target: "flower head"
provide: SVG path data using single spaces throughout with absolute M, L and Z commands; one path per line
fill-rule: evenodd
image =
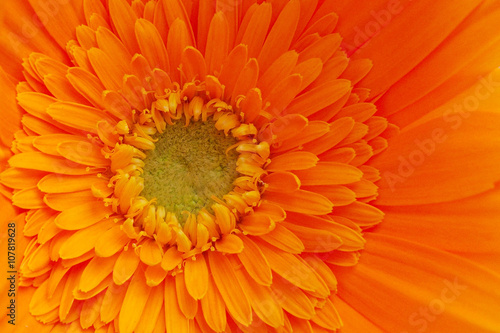
M 467 215 L 477 201 L 497 203 L 498 162 L 472 153 L 477 145 L 489 154 L 498 148 L 498 140 L 485 143 L 475 131 L 482 125 L 489 140 L 500 123 L 497 112 L 444 111 L 452 100 L 455 78 L 464 76 L 463 59 L 436 74 L 437 79 L 428 84 L 428 74 L 447 61 L 446 54 L 473 31 L 484 31 L 485 12 L 494 7 L 490 2 L 460 7 L 431 39 L 432 24 L 415 33 L 415 45 L 427 40 L 416 54 L 399 49 L 394 40 L 410 15 L 439 12 L 452 5 L 395 4 L 370 14 L 375 19 L 354 38 L 348 28 L 367 19 L 353 15 L 351 23 L 337 24 L 354 13 L 355 4 L 313 0 L 263 1 L 79 0 L 50 2 L 51 6 L 30 0 L 7 8 L 40 18 L 32 39 L 20 37 L 11 29 L 11 50 L 2 62 L 1 88 L 6 92 L 5 130 L 2 134 L 2 201 L 22 236 L 23 257 L 18 266 L 22 315 L 29 328 L 37 321 L 49 328 L 125 332 L 319 332 L 383 330 L 392 331 L 425 324 L 440 330 L 458 317 L 476 315 L 482 320 L 461 320 L 461 327 L 491 330 L 496 325 L 492 307 L 481 316 L 473 306 L 453 303 L 468 288 L 471 299 L 491 304 L 499 290 L 489 295 L 466 276 L 467 269 L 476 272 L 488 286 L 498 282 L 498 274 L 455 255 L 466 250 L 452 242 L 441 246 L 442 237 L 423 235 L 437 216 L 460 206 L 460 217 Z M 450 305 L 450 315 L 418 321 L 418 308 L 403 309 L 408 320 L 393 319 L 400 302 L 381 307 L 377 302 L 407 290 L 412 304 L 425 304 L 439 278 L 443 282 L 440 302 L 428 301 L 430 311 Z M 472 177 L 464 172 L 449 176 L 450 163 L 464 160 L 459 151 L 476 159 L 461 168 L 469 171 L 484 167 L 484 175 Z M 470 59 L 490 59 L 486 51 L 498 51 L 496 39 L 487 36 Z M 490 92 L 485 99 L 497 98 L 495 76 L 489 76 L 490 86 L 467 85 L 475 91 Z M 372 24 L 390 25 L 379 34 L 365 35 Z M 476 253 L 498 255 L 492 241 Z M 499 64 L 490 62 L 473 73 L 488 73 Z M 419 291 L 411 288 L 420 277 L 429 283 Z M 478 224 L 491 229 L 490 214 Z M 6 26 L 19 25 L 6 17 Z M 449 269 L 438 265 L 447 259 Z M 419 226 L 418 211 L 425 222 Z

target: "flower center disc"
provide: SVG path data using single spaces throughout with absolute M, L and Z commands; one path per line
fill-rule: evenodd
M 191 122 L 187 127 L 182 119 L 172 125 L 168 125 L 163 133 L 156 137 L 155 149 L 147 153 L 144 170 L 144 189 L 141 194 L 148 199 L 156 198 L 158 205 L 164 206 L 166 210 L 175 213 L 178 217 L 182 216 L 182 212 L 198 213 L 201 209 L 210 207 L 214 202 L 210 197 L 215 196 L 220 198 L 231 191 L 234 187 L 233 182 L 238 176 L 236 169 L 237 152 L 230 150 L 226 155 L 226 150 L 238 141 L 231 136 L 225 136 L 223 132 L 216 129 L 212 120 Z

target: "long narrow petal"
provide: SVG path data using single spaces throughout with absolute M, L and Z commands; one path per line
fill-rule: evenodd
M 139 321 L 148 299 L 151 291 L 151 288 L 145 282 L 143 270 L 138 270 L 134 275 L 126 292 L 119 315 L 119 326 L 120 332 L 133 332 Z
M 57 226 L 63 229 L 68 230 L 79 230 L 94 224 L 100 221 L 104 218 L 112 214 L 112 210 L 111 207 L 107 207 L 103 204 L 91 202 L 78 206 L 74 207 L 63 212 L 59 214 L 55 221 Z
M 184 269 L 184 274 L 185 282 L 187 290 L 192 297 L 196 299 L 202 299 L 206 295 L 208 288 L 208 269 L 204 255 L 193 257 L 193 260 L 187 260 Z
M 223 255 L 217 252 L 209 252 L 208 256 L 210 268 L 216 285 L 219 290 L 229 312 L 233 317 L 236 320 L 244 325 L 249 325 L 252 321 L 252 313 L 250 303 L 246 297 L 242 298 L 243 292 L 242 288 L 239 283 L 228 284 L 227 281 L 237 281 L 234 271 L 228 259 Z

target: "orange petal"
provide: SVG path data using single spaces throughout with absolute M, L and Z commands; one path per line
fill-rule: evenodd
M 293 137 L 282 142 L 280 146 L 275 148 L 273 151 L 275 153 L 286 151 L 303 145 L 316 139 L 321 137 L 326 134 L 330 131 L 329 124 L 324 121 L 309 121 L 307 126 L 300 132 L 300 135 L 296 135 Z
M 115 118 L 127 120 L 128 124 L 131 122 L 132 112 L 132 107 L 122 95 L 116 92 L 112 91 L 106 91 L 102 93 L 103 98 L 103 102 L 107 111 L 112 114 Z
M 117 66 L 113 66 L 113 61 L 110 56 L 103 51 L 97 48 L 92 48 L 87 52 L 88 54 L 89 60 L 102 83 L 107 89 L 116 91 L 120 90 L 122 83 L 122 77 L 126 74 L 121 67 Z
M 17 81 L 23 81 L 22 67 L 20 59 L 24 58 L 34 51 L 37 51 L 43 54 L 49 54 L 59 60 L 66 59 L 64 49 L 60 47 L 41 24 L 34 24 L 24 25 L 25 20 L 32 20 L 37 15 L 28 2 L 24 3 L 5 3 L 0 10 L 3 14 L 2 25 L 2 29 L 10 33 L 4 34 L 0 40 L 1 47 L 4 51 L 0 66 Z M 27 38 L 26 34 L 22 32 L 23 28 L 29 32 L 29 36 L 37 35 L 37 38 Z
M 56 215 L 54 215 L 47 219 L 45 223 L 40 230 L 38 234 L 38 241 L 42 244 L 43 244 L 52 239 L 62 231 L 62 230 L 55 225 L 55 219 Z
M 300 51 L 299 56 L 299 63 L 313 58 L 320 58 L 323 63 L 327 62 L 335 53 L 338 50 L 342 40 L 341 36 L 337 33 L 333 34 L 329 34 L 320 38 L 304 49 Z
M 79 289 L 85 292 L 89 291 L 98 286 L 101 281 L 105 279 L 108 275 L 112 273 L 114 265 L 118 256 L 118 255 L 107 258 L 95 257 L 88 263 L 83 271 L 80 281 L 79 285 Z
M 270 244 L 284 251 L 291 253 L 299 254 L 303 252 L 305 248 L 301 240 L 295 234 L 285 227 L 281 223 L 276 225 L 275 229 L 268 233 L 260 236 L 260 240 L 261 239 Z
M 51 104 L 47 110 L 47 113 L 56 120 L 61 123 L 68 126 L 85 131 L 97 134 L 97 123 L 100 121 L 107 121 L 112 124 L 116 122 L 102 111 L 98 109 L 69 102 L 56 102 L 58 103 Z
M 318 139 L 312 141 L 305 144 L 303 149 L 319 155 L 325 152 L 334 147 L 346 137 L 351 131 L 355 123 L 353 119 L 348 117 L 344 117 L 336 120 L 330 124 L 330 129 L 328 133 Z
M 343 73 L 342 73 L 340 77 L 351 81 L 353 85 L 357 84 L 361 79 L 367 75 L 373 66 L 373 63 L 371 59 L 357 59 L 350 61 L 349 65 Z
M 38 187 L 33 187 L 31 188 L 27 188 L 19 191 L 15 193 L 12 197 L 12 204 L 18 207 L 26 209 L 34 209 L 47 207 L 43 201 L 43 193 L 39 191 Z
M 197 80 L 204 81 L 207 73 L 205 61 L 202 55 L 196 48 L 192 47 L 188 47 L 184 49 L 181 58 L 181 64 L 187 81 Z
M 263 200 L 280 206 L 287 211 L 292 211 L 315 215 L 323 215 L 328 214 L 332 211 L 333 205 L 327 198 L 319 194 L 312 192 L 302 190 L 298 190 L 291 193 L 283 193 L 271 192 L 263 194 Z
M 195 316 L 198 310 L 198 302 L 187 292 L 184 275 L 185 274 L 181 273 L 175 276 L 175 285 L 178 303 L 179 308 L 183 314 L 187 319 L 194 319 Z
M 63 288 L 66 281 L 63 278 L 69 270 L 71 268 L 66 268 L 61 265 L 63 264 L 57 264 L 52 269 L 48 284 L 48 291 L 47 296 L 50 298 L 54 293 L 58 287 Z
M 259 241 L 258 244 L 264 255 L 268 261 L 272 270 L 282 277 L 301 289 L 309 291 L 322 297 L 328 296 L 330 292 L 326 284 L 303 259 L 297 255 L 280 250 L 263 242 Z M 290 271 L 290 267 L 294 267 L 291 273 Z
M 204 255 L 200 255 L 187 260 L 186 260 L 184 268 L 184 276 L 187 290 L 191 296 L 195 299 L 202 299 L 206 295 L 208 288 L 208 270 L 206 262 Z
M 104 296 L 104 294 L 102 293 L 95 297 L 84 301 L 82 306 L 80 320 L 80 324 L 83 329 L 88 329 L 94 324 L 100 323 L 100 317 L 99 319 L 100 310 Z
M 55 212 L 49 208 L 45 208 L 43 209 L 39 209 L 34 211 L 26 216 L 26 223 L 24 226 L 23 232 L 25 236 L 30 237 L 34 236 L 39 233 L 41 228 L 48 219 L 54 218 Z
M 186 47 L 193 45 L 193 41 L 185 21 L 180 19 L 176 19 L 172 24 L 169 31 L 168 35 L 167 46 L 167 51 L 170 58 L 170 65 L 172 68 L 176 68 L 180 65 L 181 61 L 182 53 Z M 171 73 L 173 78 L 178 79 L 178 72 L 176 71 Z M 165 0 L 165 2 L 173 2 L 178 0 Z
M 366 332 L 380 333 L 384 333 L 382 330 L 370 321 L 361 313 L 347 304 L 342 298 L 336 297 L 334 303 L 334 304 L 337 309 L 344 325 L 342 329 L 345 333 Z
M 331 291 L 336 291 L 338 282 L 335 276 L 331 270 L 326 263 L 322 259 L 324 255 L 303 254 L 302 257 L 307 263 L 311 267 L 312 267 L 325 282 Z
M 96 32 L 97 44 L 100 50 L 102 50 L 105 54 L 109 55 L 113 55 L 114 65 L 121 68 L 122 72 L 131 73 L 131 66 L 130 62 L 132 57 L 131 54 L 127 49 L 122 42 L 113 32 L 108 29 L 103 27 L 99 27 Z
M 123 0 L 109 0 L 109 12 L 113 23 L 120 38 L 128 49 L 131 54 L 140 53 L 140 49 L 137 42 L 135 38 L 134 29 L 134 24 L 138 18 L 127 2 Z
M 83 3 L 84 11 L 87 22 L 89 25 L 92 14 L 96 13 L 98 14 L 107 20 L 109 15 L 103 4 L 100 1 L 96 0 L 85 0 Z
M 49 33 L 60 46 L 63 50 L 69 40 L 75 40 L 74 29 L 85 22 L 82 3 L 76 4 L 64 3 L 52 4 L 48 5 L 37 1 L 29 1 L 36 13 L 45 13 L 45 17 L 50 16 L 50 19 L 42 19 L 43 24 Z
M 241 111 L 244 115 L 244 119 L 246 123 L 250 123 L 254 121 L 260 114 L 262 109 L 262 99 L 261 94 L 259 89 L 253 88 L 247 92 L 245 97 L 241 101 Z
M 302 75 L 302 82 L 301 91 L 305 89 L 319 77 L 323 70 L 323 64 L 320 58 L 312 58 L 307 60 L 296 65 L 293 72 Z
M 243 244 L 241 240 L 237 235 L 231 234 L 224 234 L 222 238 L 215 243 L 215 246 L 216 250 L 222 253 L 241 253 L 243 249 Z
M 89 27 L 85 25 L 81 25 L 76 28 L 76 35 L 78 43 L 86 50 L 90 49 L 92 47 L 97 47 L 96 38 L 96 34 L 94 30 Z
M 292 152 L 289 152 L 272 157 L 271 162 L 266 168 L 266 170 L 271 171 L 279 171 L 300 170 L 307 169 L 311 168 L 315 166 L 319 160 L 315 154 L 309 152 L 301 151 L 296 151 Z
M 158 324 L 159 318 L 163 318 L 162 307 L 164 302 L 164 298 L 163 285 L 152 288 L 151 292 L 142 314 L 139 322 L 136 327 L 135 332 L 139 333 L 154 332 L 154 329 L 159 327 L 161 325 Z M 163 327 L 163 331 L 165 331 L 165 327 Z
M 300 14 L 300 2 L 297 0 L 293 0 L 286 4 L 269 32 L 265 41 L 259 53 L 258 60 L 260 66 L 264 71 L 270 66 L 272 62 L 289 49 L 295 30 L 297 26 Z
M 77 230 L 85 228 L 94 224 L 98 222 L 112 214 L 112 210 L 110 207 L 106 207 L 103 203 L 95 202 L 90 202 L 82 205 L 71 208 L 59 214 L 55 221 L 56 225 L 62 229 L 67 230 Z
M 162 260 L 163 252 L 160 246 L 156 240 L 151 239 L 147 239 L 144 243 L 141 244 L 139 252 L 141 261 L 147 265 L 152 266 L 159 264 Z
M 292 224 L 283 221 L 280 225 L 284 227 L 293 233 L 300 240 L 304 247 L 304 252 L 320 253 L 325 252 L 329 252 L 339 248 L 342 244 L 342 240 L 334 233 L 330 232 L 326 230 L 321 230 L 317 228 L 309 228 Z
M 273 230 L 275 226 L 275 223 L 269 215 L 264 213 L 262 214 L 253 214 L 244 216 L 238 225 L 241 230 L 246 234 L 253 235 L 261 235 L 266 234 Z
M 266 324 L 276 328 L 284 325 L 284 314 L 282 309 L 272 294 L 271 288 L 258 284 L 243 270 L 236 270 L 236 276 L 250 302 L 252 308 L 260 319 Z
M 237 255 L 239 259 L 248 273 L 252 278 L 256 282 L 262 285 L 270 286 L 272 282 L 272 273 L 268 263 L 262 252 L 258 246 L 248 237 L 242 236 L 241 238 L 245 246 L 242 252 Z
M 104 108 L 102 101 L 102 93 L 105 89 L 100 80 L 96 76 L 84 69 L 80 67 L 74 67 L 68 69 L 67 77 L 72 86 L 93 105 L 98 108 Z
M 346 186 L 348 188 L 354 192 L 356 197 L 359 198 L 364 198 L 369 197 L 376 196 L 378 191 L 378 188 L 373 182 L 366 179 L 363 179 L 359 182 L 353 183 Z
M 261 179 L 267 185 L 266 188 L 267 191 L 288 192 L 292 192 L 299 189 L 301 184 L 299 178 L 295 174 L 288 172 L 275 172 Z
M 105 233 L 100 234 L 95 244 L 95 251 L 96 255 L 103 257 L 108 257 L 113 255 L 125 246 L 130 240 L 126 233 L 122 229 L 120 225 L 116 225 L 111 228 L 104 232 Z
M 288 114 L 279 118 L 275 121 L 264 131 L 259 134 L 261 139 L 273 142 L 279 146 L 280 142 L 295 136 L 303 130 L 308 124 L 308 120 L 301 115 L 295 114 Z
M 337 215 L 348 218 L 360 226 L 365 227 L 372 226 L 382 221 L 384 213 L 379 209 L 374 206 L 358 201 L 357 201 L 349 205 L 337 207 L 335 207 L 332 213 L 335 215 Z
M 301 187 L 305 190 L 317 193 L 322 195 L 329 199 L 335 206 L 344 206 L 352 203 L 357 199 L 357 194 L 353 191 L 345 186 L 337 185 L 320 185 L 318 186 L 307 186 Z M 376 194 L 376 190 L 375 192 L 372 194 Z
M 140 79 L 135 76 L 131 75 L 125 75 L 123 79 L 123 85 L 122 94 L 134 109 L 141 110 L 146 109 L 145 100 L 144 88 L 141 87 L 141 83 Z M 113 132 L 113 128 L 111 128 L 110 131 Z
M 276 298 L 279 301 L 282 308 L 295 317 L 305 319 L 307 320 L 312 318 L 315 313 L 315 308 L 306 294 L 299 288 L 279 276 L 275 276 L 271 287 Z
M 63 193 L 76 192 L 84 190 L 89 189 L 92 184 L 102 183 L 103 184 L 109 182 L 105 179 L 96 175 L 87 175 L 75 176 L 69 175 L 49 174 L 38 182 L 38 186 L 40 190 L 46 193 Z
M 59 316 L 63 321 L 67 317 L 75 300 L 73 293 L 73 290 L 77 289 L 78 284 L 81 274 L 81 269 L 72 268 L 67 275 L 67 280 L 63 288 L 62 284 L 59 288 L 63 290 L 63 296 L 59 308 Z
M 232 96 L 233 89 L 239 74 L 247 62 L 248 52 L 248 48 L 244 45 L 240 44 L 233 49 L 226 58 L 223 64 L 222 69 L 219 76 L 219 81 L 226 87 L 224 96 L 227 97 Z
M 343 147 L 339 148 L 335 148 L 328 151 L 320 155 L 321 160 L 325 161 L 329 161 L 343 163 L 349 163 L 354 160 L 356 156 L 356 152 L 353 148 L 347 147 Z
M 220 73 L 222 65 L 228 53 L 229 43 L 229 28 L 227 20 L 225 16 L 222 12 L 217 12 L 212 18 L 211 20 L 206 43 L 205 56 L 208 73 L 213 74 Z
M 205 321 L 210 328 L 217 332 L 225 332 L 227 324 L 226 315 L 226 308 L 222 297 L 211 275 L 208 275 L 208 287 L 206 296 L 201 300 L 201 308 L 203 315 Z
M 165 305 L 165 317 L 166 331 L 171 332 L 188 333 L 190 325 L 194 324 L 191 320 L 187 319 L 181 311 L 178 302 L 176 286 L 174 278 L 169 276 L 165 281 L 164 297 Z
M 293 332 L 295 332 L 314 333 L 311 326 L 310 322 L 307 320 L 301 319 L 292 315 L 287 316 L 287 317 L 290 322 L 290 324 L 292 327 Z
M 115 284 L 120 285 L 124 283 L 133 275 L 137 268 L 140 261 L 139 256 L 135 253 L 134 249 L 129 249 L 122 251 L 119 256 L 115 264 L 113 271 L 113 280 Z
M 65 76 L 53 74 L 49 74 L 44 76 L 44 83 L 48 90 L 58 99 L 76 103 L 85 104 L 89 104 L 86 98 L 85 98 L 77 91 L 73 87 Z
M 148 266 L 145 271 L 145 275 L 147 284 L 151 287 L 155 287 L 162 283 L 165 278 L 167 274 L 167 272 L 160 266 L 162 265 L 157 265 L 155 266 Z
M 101 320 L 106 323 L 113 321 L 118 315 L 120 311 L 126 292 L 128 288 L 128 284 L 121 285 L 117 285 L 112 283 L 107 289 L 105 293 L 101 308 Z
M 310 320 L 320 326 L 329 330 L 336 330 L 342 327 L 342 322 L 336 309 L 332 302 L 328 299 L 327 299 L 324 306 L 320 309 L 316 309 L 316 315 Z
M 115 223 L 111 220 L 105 220 L 89 227 L 78 231 L 71 235 L 64 243 L 59 250 L 60 257 L 63 259 L 69 259 L 78 257 L 84 254 L 93 249 L 96 242 L 100 235 L 110 229 Z M 82 291 L 88 291 L 93 288 L 90 288 L 86 290 L 82 289 Z
M 339 100 L 343 96 L 351 89 L 351 83 L 346 80 L 334 80 L 327 83 L 309 90 L 295 99 L 287 108 L 287 112 L 292 113 L 299 113 L 307 117 L 328 106 Z
M 144 272 L 142 270 L 138 270 L 134 275 L 127 289 L 119 314 L 118 323 L 120 332 L 129 333 L 133 332 L 139 321 L 148 299 L 151 291 L 151 287 L 147 286 L 144 276 Z
M 272 13 L 272 6 L 268 3 L 262 3 L 254 10 L 244 30 L 240 30 L 239 33 L 242 35 L 240 43 L 248 45 L 249 55 L 251 57 L 256 57 L 261 49 L 266 38 L 271 21 Z
M 15 189 L 23 189 L 32 187 L 37 185 L 37 184 L 46 174 L 46 172 L 35 170 L 31 170 L 16 168 L 9 168 L 0 173 L 0 183 L 8 187 Z
M 286 115 L 288 114 L 285 108 L 293 101 L 296 95 L 300 92 L 302 85 L 302 78 L 300 74 L 291 74 L 284 79 L 277 83 L 269 93 L 267 97 L 264 102 L 265 106 L 268 102 L 270 106 L 265 110 L 275 116 L 281 115 L 282 113 Z
M 92 144 L 87 141 L 65 141 L 58 144 L 57 151 L 64 157 L 71 161 L 85 165 L 93 166 L 98 167 L 105 167 L 110 165 L 110 160 L 105 158 L 105 157 L 101 151 L 100 147 Z
M 171 30 L 174 24 L 176 19 L 180 19 L 182 21 L 187 25 L 189 39 L 193 41 L 195 40 L 193 30 L 191 26 L 188 14 L 183 2 L 179 0 L 163 0 L 164 11 L 166 18 Z
M 196 34 L 197 32 L 197 44 L 198 48 L 201 52 L 205 54 L 207 41 L 207 37 L 210 25 L 215 13 L 215 8 L 214 3 L 207 0 L 203 0 L 199 2 L 198 6 L 197 29 Z M 217 34 L 214 35 L 217 36 Z
M 46 109 L 53 103 L 58 102 L 55 98 L 47 95 L 36 92 L 24 92 L 18 94 L 16 98 L 19 104 L 25 111 L 34 116 L 44 120 L 50 120 L 50 116 L 48 116 Z
M 235 320 L 246 326 L 252 322 L 252 313 L 250 303 L 246 297 L 242 298 L 241 295 L 244 295 L 241 285 L 237 283 L 228 284 L 227 281 L 237 281 L 235 273 L 228 259 L 223 255 L 217 252 L 210 252 L 208 254 L 210 268 L 216 285 L 226 305 L 228 311 Z
M 47 135 L 43 135 L 36 137 L 33 141 L 33 146 L 42 152 L 48 154 L 56 156 L 62 156 L 57 150 L 58 144 L 64 141 L 85 141 L 87 144 L 86 137 L 69 134 L 51 134 Z
M 47 293 L 48 283 L 48 279 L 39 286 L 33 295 L 30 302 L 29 308 L 31 314 L 37 316 L 45 314 L 57 308 L 60 302 L 61 298 L 63 294 L 63 288 L 58 288 L 55 294 L 50 299 L 46 297 Z
M 335 162 L 318 162 L 317 165 L 309 169 L 303 170 L 295 170 L 294 173 L 299 178 L 302 185 L 334 185 L 354 183 L 362 179 L 363 173 L 356 167 L 346 164 Z
M 234 91 L 232 92 L 231 103 L 234 105 L 239 95 L 245 95 L 248 90 L 255 87 L 259 74 L 259 66 L 255 58 L 251 58 L 243 68 L 239 75 L 237 80 L 235 84 Z
M 332 33 L 334 30 L 338 21 L 338 15 L 334 13 L 330 13 L 322 17 L 317 20 L 313 20 L 308 23 L 308 27 L 303 33 L 304 36 L 314 33 L 318 33 L 322 36 Z
M 152 68 L 160 68 L 167 72 L 170 72 L 170 63 L 165 45 L 157 28 L 150 22 L 144 19 L 138 19 L 135 24 L 135 34 L 141 50 L 142 55 L 148 60 L 149 64 Z
M 263 92 L 263 97 L 266 98 L 276 84 L 291 74 L 297 62 L 298 57 L 298 53 L 292 50 L 284 53 L 270 65 L 270 66 L 259 78 L 257 85 Z
M 343 117 L 349 117 L 353 118 L 357 122 L 364 122 L 368 120 L 377 110 L 375 105 L 371 103 L 358 103 L 345 107 L 337 113 L 333 119 L 337 119 Z
M 181 264 L 183 262 L 183 258 L 181 252 L 180 252 L 174 247 L 170 247 L 165 252 L 162 260 L 161 265 L 164 270 L 169 271 L 173 269 L 177 266 Z

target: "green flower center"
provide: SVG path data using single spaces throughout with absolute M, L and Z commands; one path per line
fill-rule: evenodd
M 215 196 L 221 198 L 233 189 L 233 182 L 238 176 L 236 169 L 237 152 L 233 149 L 226 154 L 226 150 L 238 141 L 231 136 L 225 136 L 223 132 L 216 129 L 212 120 L 191 122 L 186 128 L 183 118 L 173 125 L 168 125 L 163 133 L 158 135 L 155 149 L 147 153 L 144 170 L 144 189 L 141 194 L 148 199 L 156 198 L 158 205 L 164 206 L 166 210 L 176 214 L 179 220 L 183 220 L 182 213 L 186 211 L 195 214 L 203 208 L 208 208 L 215 202 L 211 198 Z

